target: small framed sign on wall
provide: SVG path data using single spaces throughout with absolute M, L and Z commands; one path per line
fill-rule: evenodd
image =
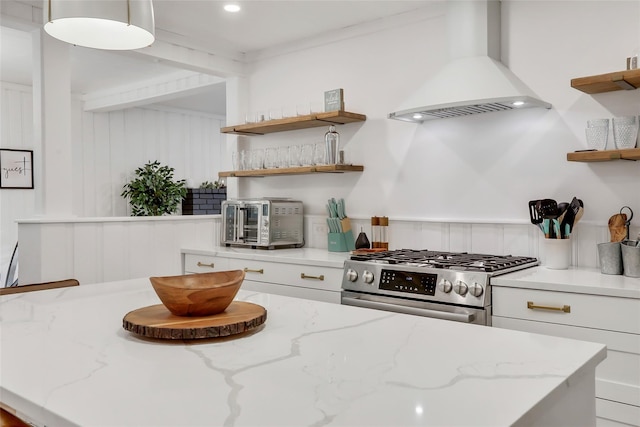
M 34 189 L 33 176 L 33 150 L 4 149 L 0 149 L 0 189 Z

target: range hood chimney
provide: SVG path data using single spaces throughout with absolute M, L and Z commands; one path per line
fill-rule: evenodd
M 423 122 L 427 120 L 464 116 L 482 113 L 533 107 L 551 108 L 551 104 L 542 101 L 514 74 L 500 62 L 500 52 L 501 2 L 496 0 L 473 1 L 465 0 L 448 0 L 446 13 L 450 62 L 420 88 L 396 111 L 387 115 L 391 119 L 413 122 Z

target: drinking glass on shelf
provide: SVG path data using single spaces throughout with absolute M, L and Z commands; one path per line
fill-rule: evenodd
M 232 154 L 232 170 L 240 170 L 240 152 L 238 151 L 233 151 Z
M 292 167 L 296 167 L 301 166 L 301 146 L 297 145 L 293 145 L 289 147 L 289 166 Z
M 308 115 L 311 113 L 310 110 L 310 105 L 307 103 L 303 104 L 298 104 L 296 107 L 297 115 L 299 116 L 303 116 Z
M 240 151 L 239 169 L 242 170 L 247 170 L 251 169 L 251 155 L 250 151 L 245 149 L 245 150 Z
M 614 142 L 617 149 L 622 149 L 635 148 L 637 144 L 638 134 L 638 120 L 637 116 L 627 116 L 625 117 L 615 117 L 612 119 L 613 125 L 613 130 Z
M 283 118 L 289 118 L 296 117 L 297 114 L 295 106 L 284 106 L 282 112 Z
M 314 144 L 305 144 L 301 146 L 300 161 L 300 165 L 303 166 L 309 166 L 313 165 L 314 155 Z
M 245 123 L 247 124 L 251 124 L 256 122 L 256 112 L 247 112 L 245 115 Z
M 252 169 L 256 170 L 257 169 L 263 169 L 264 167 L 264 150 L 262 149 L 253 149 L 255 150 L 251 150 L 251 161 Z
M 326 154 L 325 143 L 315 143 L 317 144 L 314 144 L 313 165 L 323 165 L 327 164 L 326 158 Z
M 285 168 L 289 167 L 290 163 L 290 148 L 287 146 L 282 146 L 277 149 L 277 166 L 275 167 L 281 168 Z
M 265 149 L 264 160 L 264 167 L 268 169 L 272 169 L 277 167 L 278 163 L 278 149 L 274 147 L 270 147 Z
M 320 113 L 324 112 L 324 106 L 322 102 L 311 102 L 310 105 L 310 113 L 313 114 Z
M 269 109 L 269 119 L 272 120 L 282 119 L 283 117 L 283 115 L 282 108 L 278 107 L 274 107 Z

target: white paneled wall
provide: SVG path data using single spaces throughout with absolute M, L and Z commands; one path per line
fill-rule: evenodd
M 175 179 L 187 179 L 188 184 L 197 186 L 204 181 L 215 181 L 225 155 L 225 149 L 219 129 L 224 123 L 224 118 L 191 111 L 156 107 L 135 108 L 105 113 L 82 112 L 82 103 L 76 99 L 72 105 L 73 171 L 72 212 L 79 217 L 102 217 L 125 216 L 131 214 L 128 204 L 120 195 L 124 184 L 131 179 L 136 168 L 142 166 L 147 162 L 156 160 L 175 168 Z M 14 220 L 46 215 L 46 212 L 39 212 L 37 201 L 41 190 L 38 185 L 40 170 L 40 147 L 33 144 L 33 103 L 31 87 L 2 82 L 1 86 L 0 111 L 0 148 L 34 149 L 35 180 L 36 190 L 0 190 L 0 283 L 4 284 L 5 275 L 14 246 L 18 239 L 18 227 Z
M 82 113 L 80 138 L 74 140 L 74 158 L 80 166 L 74 172 L 74 192 L 80 196 L 74 198 L 74 213 L 82 217 L 125 216 L 131 214 L 127 202 L 120 196 L 123 185 L 133 177 L 135 169 L 150 161 L 156 160 L 175 169 L 175 179 L 188 179 L 188 184 L 197 186 L 204 181 L 215 181 L 224 156 L 219 129 L 224 123 L 224 118 L 190 112 L 164 109 L 135 108 L 105 113 Z
M 1 83 L 0 88 L 0 148 L 6 148 L 34 150 L 34 163 L 37 169 L 39 164 L 38 147 L 33 146 L 33 126 L 32 93 L 30 87 L 20 85 Z M 36 207 L 36 198 L 37 190 L 17 189 L 0 189 L 0 285 L 4 285 L 6 272 L 13 250 L 14 246 L 18 239 L 18 230 L 14 220 L 18 218 L 30 217 L 34 214 Z
M 79 218 L 75 220 L 27 220 L 19 224 L 21 244 L 20 271 L 19 284 L 25 284 L 75 278 L 83 284 L 150 276 L 177 275 L 182 271 L 180 253 L 181 247 L 210 248 L 219 243 L 219 216 L 204 216 L 178 216 L 123 218 Z

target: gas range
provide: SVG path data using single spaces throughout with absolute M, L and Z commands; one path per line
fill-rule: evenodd
M 503 256 L 482 254 L 402 249 L 390 251 L 352 255 L 350 259 L 345 262 L 342 286 L 342 303 L 399 312 L 423 315 L 431 317 L 443 317 L 442 312 L 448 319 L 475 323 L 490 324 L 490 313 L 486 313 L 491 307 L 490 277 L 539 265 L 537 258 L 509 255 Z

